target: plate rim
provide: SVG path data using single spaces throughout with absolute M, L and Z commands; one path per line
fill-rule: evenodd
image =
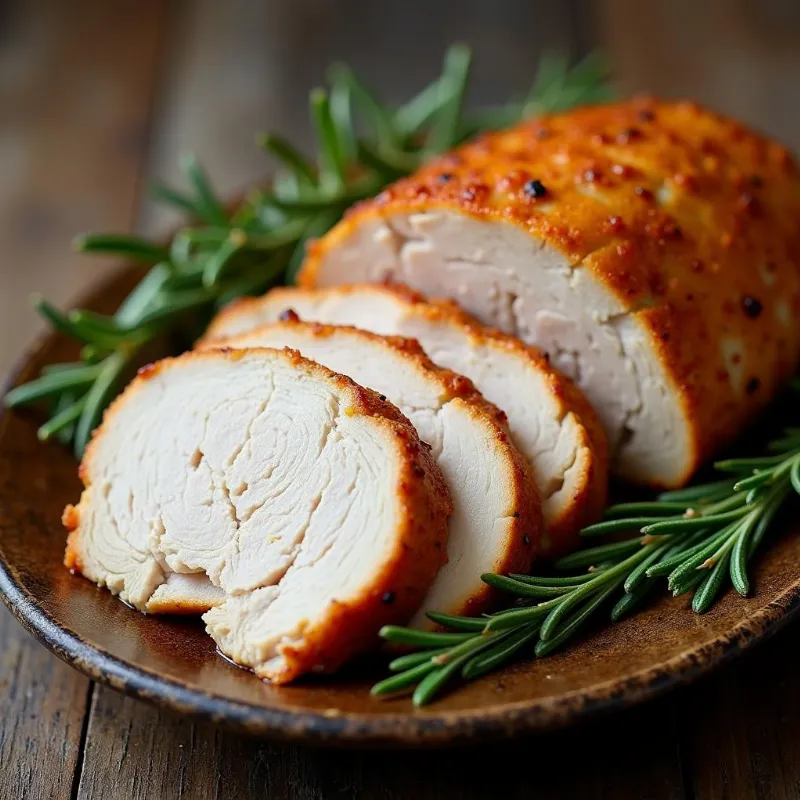
M 360 713 L 338 712 L 329 714 L 303 709 L 284 709 L 238 701 L 193 688 L 132 664 L 85 640 L 77 633 L 67 628 L 40 607 L 35 597 L 12 576 L 12 569 L 0 547 L 0 598 L 23 627 L 51 652 L 89 678 L 122 693 L 181 714 L 278 741 L 306 744 L 396 746 L 452 745 L 503 740 L 521 734 L 560 727 L 610 711 L 630 707 L 699 678 L 777 632 L 800 612 L 800 579 L 771 602 L 707 645 L 691 649 L 657 666 L 646 668 L 624 679 L 602 683 L 586 691 L 577 690 L 558 697 L 493 706 L 486 710 L 397 713 L 375 716 Z
M 494 705 L 485 710 L 435 712 L 435 704 L 422 711 L 395 712 L 378 716 L 361 713 L 333 711 L 329 713 L 243 702 L 192 687 L 133 664 L 89 642 L 44 610 L 30 590 L 16 577 L 0 540 L 0 599 L 22 626 L 53 654 L 95 682 L 170 711 L 276 741 L 314 745 L 400 747 L 448 746 L 504 740 L 518 735 L 562 727 L 652 699 L 699 678 L 773 635 L 800 613 L 800 577 L 766 605 L 744 617 L 735 627 L 704 645 L 687 650 L 658 665 L 644 668 L 626 678 L 607 681 L 585 690 L 575 690 L 556 697 Z M 35 339 L 14 364 L 0 387 L 2 396 L 23 377 L 33 359 L 58 337 L 55 332 L 46 332 Z M 125 270 L 114 271 L 83 294 L 83 302 L 95 300 L 124 276 Z M 0 434 L 13 413 L 0 404 Z

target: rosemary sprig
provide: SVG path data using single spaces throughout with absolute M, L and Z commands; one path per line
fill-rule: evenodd
M 92 234 L 76 238 L 75 247 L 82 252 L 112 254 L 153 266 L 114 315 L 103 316 L 78 309 L 65 314 L 39 298 L 35 307 L 57 330 L 83 344 L 81 361 L 60 372 L 51 371 L 6 395 L 5 403 L 9 408 L 46 400 L 52 415 L 39 430 L 39 438 L 71 442 L 79 458 L 106 405 L 141 358 L 142 349 L 157 337 L 183 330 L 190 323 L 198 332 L 218 307 L 241 295 L 262 293 L 277 283 L 292 282 L 303 257 L 307 240 L 324 234 L 352 203 L 378 193 L 387 183 L 418 168 L 426 159 L 454 146 L 480 129 L 513 123 L 529 113 L 553 110 L 608 97 L 607 72 L 595 55 L 570 69 L 567 60 L 545 57 L 528 97 L 488 113 L 465 114 L 463 107 L 471 58 L 468 47 L 454 44 L 445 55 L 442 74 L 403 106 L 394 109 L 381 102 L 346 66 L 331 69 L 328 89 L 314 89 L 310 96 L 310 116 L 318 139 L 318 154 L 310 160 L 279 135 L 263 134 L 256 138 L 261 147 L 280 162 L 281 169 L 271 187 L 254 193 L 234 209 L 227 208 L 214 192 L 202 167 L 192 155 L 184 155 L 179 164 L 189 189 L 185 192 L 158 183 L 152 196 L 188 214 L 190 222 L 175 233 L 166 246 L 123 234 Z
M 413 647 L 418 651 L 393 660 L 388 667 L 396 674 L 372 687 L 377 696 L 413 689 L 413 701 L 417 706 L 430 702 L 452 679 L 472 680 L 505 664 L 525 648 L 537 657 L 546 656 L 572 640 L 602 608 L 607 608 L 614 623 L 640 606 L 647 596 L 664 583 L 675 597 L 693 591 L 692 609 L 699 614 L 708 611 L 728 582 L 741 596 L 747 596 L 751 587 L 747 567 L 783 503 L 792 493 L 800 493 L 800 428 L 787 428 L 767 449 L 777 455 L 720 461 L 715 468 L 733 477 L 660 494 L 654 501 L 618 504 L 607 509 L 606 519 L 581 531 L 586 537 L 635 532 L 626 538 L 583 549 L 556 562 L 556 570 L 571 573 L 563 576 L 483 575 L 484 582 L 516 597 L 517 605 L 493 615 L 462 617 L 431 613 L 429 617 L 446 631 L 422 632 L 395 626 L 385 627 L 380 633 L 386 641 Z

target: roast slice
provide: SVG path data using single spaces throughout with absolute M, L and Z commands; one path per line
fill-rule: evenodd
M 197 352 L 160 362 L 142 372 L 110 408 L 85 454 L 80 471 L 86 488 L 77 507 L 67 507 L 64 518 L 69 534 L 65 563 L 142 611 L 173 610 L 178 598 L 211 605 L 203 619 L 223 654 L 280 684 L 306 672 L 331 670 L 375 641 L 381 624 L 407 621 L 418 608 L 444 559 L 450 499 L 440 472 L 411 424 L 390 404 L 346 378 L 288 351 L 257 350 Z
M 432 626 L 425 615 L 428 610 L 456 614 L 475 614 L 485 610 L 491 599 L 491 590 L 480 578 L 486 572 L 519 572 L 528 570 L 543 526 L 534 481 L 526 462 L 508 438 L 504 415 L 483 398 L 469 380 L 432 364 L 416 341 L 392 337 L 383 337 L 354 328 L 289 321 L 267 325 L 220 343 L 227 347 L 288 347 L 385 395 L 411 420 L 422 440 L 431 445 L 431 453 L 450 490 L 454 509 L 449 521 L 448 562 L 441 569 L 412 623 L 420 628 Z
M 420 294 L 398 286 L 368 284 L 317 290 L 293 288 L 276 288 L 262 298 L 247 298 L 220 312 L 210 327 L 206 340 L 241 333 L 285 315 L 334 324 L 350 324 L 384 333 L 394 333 L 416 338 L 434 362 L 469 377 L 486 398 L 506 412 L 513 441 L 532 466 L 542 504 L 545 528 L 539 552 L 546 558 L 564 553 L 576 546 L 580 528 L 596 520 L 603 511 L 607 492 L 608 470 L 608 449 L 605 434 L 594 410 L 573 383 L 552 367 L 542 353 L 513 337 L 482 326 L 451 302 L 426 302 Z

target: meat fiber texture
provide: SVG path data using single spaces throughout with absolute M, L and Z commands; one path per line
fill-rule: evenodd
M 288 347 L 386 396 L 414 425 L 421 439 L 431 446 L 431 455 L 442 473 L 453 499 L 453 512 L 450 518 L 446 563 L 440 570 L 411 624 L 416 627 L 432 628 L 427 611 L 472 615 L 487 610 L 495 594 L 481 579 L 482 574 L 528 572 L 543 528 L 536 485 L 530 467 L 509 438 L 504 414 L 485 400 L 468 379 L 432 364 L 415 340 L 381 336 L 351 327 L 287 321 L 267 325 L 220 343 L 228 347 Z
M 418 293 L 396 285 L 365 284 L 316 290 L 293 287 L 276 288 L 260 298 L 247 298 L 234 302 L 215 317 L 203 341 L 207 342 L 249 331 L 265 323 L 291 316 L 333 324 L 350 325 L 387 334 L 399 334 L 416 338 L 433 361 L 470 378 L 485 397 L 505 412 L 512 439 L 532 468 L 542 505 L 545 527 L 538 553 L 546 559 L 572 550 L 579 544 L 579 529 L 599 519 L 606 502 L 608 478 L 608 446 L 604 431 L 591 405 L 571 381 L 554 368 L 540 351 L 509 335 L 482 326 L 451 301 L 431 303 Z M 357 374 L 336 367 L 362 382 Z M 382 380 L 391 381 L 391 375 L 385 374 Z
M 77 506 L 65 509 L 64 523 L 71 530 L 64 563 L 143 612 L 169 611 L 169 598 L 193 585 L 196 602 L 213 602 L 203 620 L 223 654 L 280 684 L 309 671 L 330 671 L 375 642 L 381 625 L 406 622 L 420 605 L 445 557 L 450 497 L 439 470 L 411 424 L 395 407 L 350 380 L 289 351 L 257 349 L 192 353 L 147 367 L 109 408 L 84 457 L 80 470 L 85 489 Z
M 507 131 L 485 134 L 356 207 L 311 249 L 298 281 L 307 288 L 359 282 L 401 282 L 432 296 L 451 296 L 480 320 L 542 348 L 557 367 L 573 378 L 596 408 L 610 439 L 613 472 L 638 483 L 670 487 L 684 484 L 701 463 L 732 439 L 769 401 L 797 366 L 800 344 L 800 178 L 788 150 L 737 123 L 691 104 L 639 98 L 615 104 L 583 108 L 527 121 Z

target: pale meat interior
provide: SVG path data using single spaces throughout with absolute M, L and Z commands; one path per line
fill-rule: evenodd
M 333 286 L 344 283 L 396 281 L 432 296 L 452 297 L 481 321 L 496 327 L 548 352 L 553 364 L 575 381 L 595 407 L 608 434 L 616 474 L 644 483 L 679 484 L 690 468 L 692 454 L 685 414 L 648 336 L 633 312 L 611 294 L 583 263 L 571 264 L 566 257 L 511 224 L 481 221 L 453 211 L 395 214 L 387 218 L 368 217 L 342 242 L 326 252 L 316 274 L 317 286 Z
M 514 443 L 533 468 L 546 526 L 545 551 L 551 542 L 558 552 L 574 545 L 577 531 L 583 522 L 592 522 L 601 509 L 588 506 L 587 496 L 604 498 L 607 473 L 605 450 L 597 452 L 582 422 L 550 380 L 551 370 L 521 347 L 505 347 L 497 337 L 480 333 L 480 326 L 466 326 L 449 314 L 426 314 L 424 304 L 393 287 L 367 284 L 326 289 L 277 288 L 263 297 L 244 302 L 220 313 L 209 330 L 210 340 L 230 333 L 236 334 L 278 319 L 289 310 L 305 320 L 376 329 L 417 339 L 433 362 L 470 378 L 485 397 L 505 412 Z
M 583 503 L 584 481 L 593 456 L 582 425 L 573 413 L 563 414 L 552 398 L 544 377 L 514 352 L 491 346 L 491 342 L 475 343 L 464 329 L 457 326 L 444 326 L 428 321 L 422 316 L 408 315 L 403 326 L 404 332 L 418 339 L 434 362 L 445 365 L 470 377 L 488 400 L 498 405 L 507 415 L 514 442 L 534 467 L 545 523 L 552 526 L 559 525 L 563 516 L 571 510 L 573 498 L 580 492 Z
M 528 544 L 540 528 L 530 509 L 518 505 L 520 474 L 509 443 L 498 440 L 498 426 L 485 410 L 458 397 L 449 396 L 447 383 L 416 354 L 408 354 L 377 337 L 348 327 L 335 328 L 323 335 L 315 335 L 314 325 L 276 323 L 224 341 L 224 347 L 291 347 L 311 359 L 351 378 L 357 382 L 384 395 L 409 418 L 423 441 L 431 445 L 431 454 L 441 470 L 453 501 L 453 512 L 449 520 L 448 557 L 411 624 L 416 627 L 432 627 L 425 612 L 468 613 L 479 610 L 479 601 L 487 592 L 480 575 L 510 567 L 527 570 L 533 550 Z

